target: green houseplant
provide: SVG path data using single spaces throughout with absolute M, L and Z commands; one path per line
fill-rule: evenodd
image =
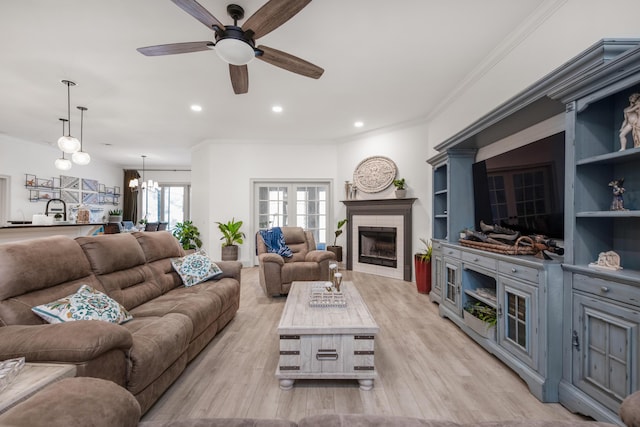
M 220 231 L 223 235 L 220 240 L 223 240 L 221 258 L 223 260 L 238 260 L 238 244 L 242 244 L 246 237 L 244 232 L 240 231 L 244 221 L 236 221 L 233 217 L 228 223 L 216 222 Z
M 337 226 L 334 232 L 335 235 L 333 245 L 328 245 L 327 250 L 334 253 L 338 262 L 342 262 L 342 246 L 337 246 L 337 239 L 343 232 L 342 228 L 348 221 L 347 219 L 343 219 L 337 222 Z
M 495 327 L 497 323 L 497 314 L 496 309 L 478 301 L 474 303 L 469 302 L 465 305 L 463 315 L 464 321 L 466 325 L 483 337 L 495 340 Z
M 431 263 L 432 251 L 432 247 L 425 238 L 419 238 L 425 247 L 415 254 L 414 255 L 414 260 L 416 280 L 416 284 L 418 292 L 428 294 L 431 290 L 431 286 L 432 282 L 431 277 L 432 268 Z
M 197 227 L 193 225 L 192 221 L 177 222 L 172 233 L 179 241 L 182 246 L 184 250 L 193 249 L 197 249 L 202 246 L 202 242 L 200 238 L 200 233 Z
M 118 223 L 122 222 L 123 216 L 122 218 L 123 213 L 122 209 L 116 209 L 112 210 L 109 210 L 108 215 L 109 215 L 108 222 L 111 223 Z
M 401 179 L 394 179 L 392 183 L 396 188 L 395 192 L 396 198 L 404 198 L 406 195 L 406 182 L 404 178 L 399 178 Z

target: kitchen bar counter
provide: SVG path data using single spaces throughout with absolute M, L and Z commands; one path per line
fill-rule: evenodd
M 92 235 L 106 224 L 102 223 L 83 224 L 61 223 L 57 224 L 47 225 L 19 224 L 8 224 L 0 227 L 0 243 L 15 242 L 15 241 L 26 240 L 57 235 L 64 235 L 72 238 L 84 236 Z

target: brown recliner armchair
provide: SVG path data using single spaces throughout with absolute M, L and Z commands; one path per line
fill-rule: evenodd
M 267 295 L 273 296 L 288 294 L 292 281 L 304 281 L 327 280 L 329 263 L 335 259 L 335 255 L 331 252 L 316 249 L 315 239 L 310 231 L 306 231 L 299 227 L 281 227 L 286 245 L 291 249 L 293 256 L 289 258 L 281 256 L 275 253 L 269 253 L 264 241 L 258 232 L 256 236 L 257 251 L 259 262 L 259 281 Z

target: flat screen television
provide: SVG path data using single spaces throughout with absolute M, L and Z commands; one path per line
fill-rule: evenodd
M 480 230 L 480 221 L 489 224 L 498 224 L 511 229 L 519 231 L 524 235 L 539 234 L 558 240 L 564 240 L 564 214 L 565 136 L 563 131 L 548 137 L 473 164 L 475 224 L 476 230 Z

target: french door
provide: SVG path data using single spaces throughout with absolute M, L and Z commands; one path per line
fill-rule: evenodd
M 279 226 L 298 226 L 313 232 L 316 244 L 327 243 L 328 234 L 328 217 L 330 209 L 329 202 L 330 198 L 329 194 L 330 188 L 329 182 L 317 182 L 254 182 L 254 229 L 259 230 Z

